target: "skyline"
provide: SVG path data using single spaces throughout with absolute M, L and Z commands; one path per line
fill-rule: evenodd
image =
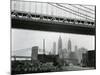
M 45 45 L 46 43 L 45 48 L 48 52 L 49 51 L 53 50 L 53 42 L 56 42 L 56 49 L 58 52 L 58 45 L 57 47 L 58 41 L 59 36 L 61 36 L 62 40 L 62 49 L 66 48 L 67 50 L 68 48 L 68 40 L 70 39 L 72 43 L 72 51 L 73 51 L 76 49 L 73 47 L 77 46 L 79 48 L 83 47 L 89 50 L 94 50 L 95 48 L 95 40 L 94 36 L 84 35 L 75 34 L 63 33 L 53 32 L 41 31 L 31 30 L 33 31 L 29 30 L 13 29 L 12 30 L 12 51 L 18 50 L 26 48 L 29 48 L 35 46 L 39 46 L 39 49 L 43 49 L 43 45 L 42 42 L 43 44 L 43 39 L 45 39 Z

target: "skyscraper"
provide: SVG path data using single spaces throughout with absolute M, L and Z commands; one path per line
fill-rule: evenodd
M 79 50 L 78 49 L 76 44 L 75 47 L 75 51 Z
M 68 52 L 69 54 L 72 50 L 71 45 L 71 40 L 69 38 L 68 43 Z
M 56 42 L 53 42 L 53 53 L 55 56 L 56 52 Z
M 75 45 L 75 50 L 76 58 L 79 62 L 78 57 L 79 59 L 79 51 L 77 47 L 77 45 Z
M 58 43 L 58 52 L 59 58 L 60 58 L 64 57 L 62 55 L 62 41 L 61 36 L 59 36 Z
M 45 54 L 45 39 L 43 39 L 43 54 Z

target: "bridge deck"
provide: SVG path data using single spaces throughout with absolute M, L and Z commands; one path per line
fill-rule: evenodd
M 82 25 L 78 24 L 64 23 L 60 22 L 62 23 L 57 22 L 53 22 L 49 21 L 48 23 L 48 21 L 38 20 L 34 20 L 22 18 L 18 18 L 14 17 L 16 18 L 11 18 L 12 22 L 11 20 L 12 26 L 12 28 L 14 28 L 26 29 L 37 30 L 47 31 L 60 32 L 69 33 L 82 34 L 91 35 L 95 35 L 95 26 L 84 25 L 80 24 Z

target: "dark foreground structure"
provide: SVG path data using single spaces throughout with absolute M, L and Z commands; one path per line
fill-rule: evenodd
M 82 66 L 87 67 L 92 67 L 96 68 L 96 51 L 95 50 L 91 50 L 91 51 L 86 52 L 88 53 L 83 54 L 82 65 Z
M 19 74 L 32 73 L 37 73 L 46 72 L 50 72 L 61 71 L 59 66 L 56 65 L 58 65 L 58 61 L 57 63 L 56 61 L 58 57 L 58 55 L 53 56 L 55 55 L 48 55 L 40 54 L 42 55 L 38 55 L 38 60 L 33 60 L 35 61 L 29 60 L 16 60 L 12 61 L 12 66 L 11 64 L 12 70 L 11 68 L 12 74 Z
M 59 59 L 59 56 L 57 55 L 50 55 L 38 54 L 38 60 L 33 60 L 35 61 L 29 60 L 15 60 L 10 62 L 12 63 L 11 66 L 12 67 L 11 72 L 13 74 L 23 74 L 32 73 L 36 73 L 51 72 L 66 71 L 82 70 L 86 70 L 95 69 L 96 68 L 95 63 L 95 51 L 89 51 L 85 54 L 83 54 L 82 65 L 83 66 L 78 65 L 74 65 L 71 67 L 69 66 L 72 66 L 68 63 L 63 60 L 65 59 Z

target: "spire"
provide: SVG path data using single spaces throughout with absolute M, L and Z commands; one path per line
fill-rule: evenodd
M 58 54 L 61 59 L 62 57 L 62 41 L 61 36 L 59 36 L 58 43 Z
M 61 36 L 59 36 L 58 43 L 58 50 L 61 49 L 62 49 L 62 41 Z
M 68 44 L 68 52 L 71 52 L 72 50 L 71 45 L 71 41 L 69 37 Z

